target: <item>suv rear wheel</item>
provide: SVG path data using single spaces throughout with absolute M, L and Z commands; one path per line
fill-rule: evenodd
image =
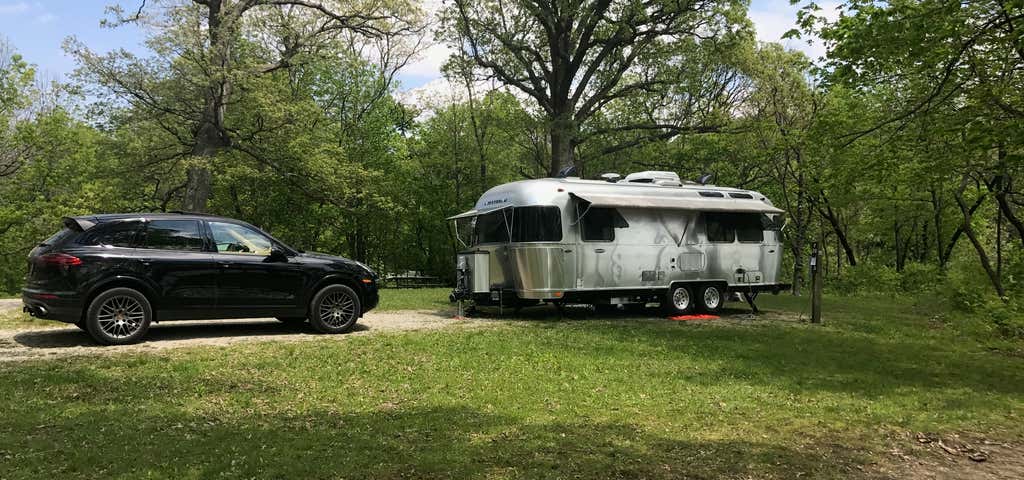
M 153 316 L 151 304 L 143 294 L 136 290 L 124 287 L 118 287 L 103 292 L 93 299 L 87 311 L 85 322 L 86 329 L 97 342 L 107 345 L 119 345 L 135 343 L 142 339 L 147 333 Z
M 311 326 L 318 332 L 332 334 L 345 332 L 351 329 L 359 317 L 361 310 L 361 304 L 358 296 L 350 287 L 343 285 L 335 284 L 326 286 L 318 292 L 311 303 L 309 318 Z

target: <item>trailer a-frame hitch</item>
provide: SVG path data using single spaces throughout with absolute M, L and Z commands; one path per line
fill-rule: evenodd
M 742 293 L 745 300 L 751 308 L 753 314 L 759 314 L 760 312 L 755 302 L 759 292 L 755 291 L 748 291 Z

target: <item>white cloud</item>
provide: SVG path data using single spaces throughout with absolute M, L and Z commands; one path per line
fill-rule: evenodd
M 31 9 L 31 6 L 26 2 L 19 2 L 15 3 L 0 3 L 0 14 L 4 15 L 25 13 Z
M 402 72 L 404 75 L 429 78 L 437 78 L 441 76 L 441 68 L 453 51 L 447 46 L 442 44 L 433 44 L 424 50 L 419 56 L 419 58 L 405 67 Z
M 788 48 L 802 51 L 815 61 L 827 53 L 823 42 L 816 36 L 803 34 L 801 39 L 783 39 L 782 36 L 791 29 L 796 28 L 797 13 L 802 5 L 791 5 L 789 0 L 768 0 L 756 2 L 749 12 L 749 17 L 756 27 L 758 40 L 765 42 L 774 42 L 779 43 Z M 832 21 L 837 20 L 842 3 L 834 1 L 816 2 L 821 10 L 816 14 Z
M 38 24 L 44 24 L 49 23 L 57 19 L 56 15 L 47 12 L 39 15 L 35 17 L 34 22 Z

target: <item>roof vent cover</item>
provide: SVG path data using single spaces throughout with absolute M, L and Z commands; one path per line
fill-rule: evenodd
M 644 171 L 628 174 L 625 178 L 625 182 L 632 183 L 653 183 L 658 185 L 675 186 L 682 186 L 679 176 L 675 172 L 663 171 Z

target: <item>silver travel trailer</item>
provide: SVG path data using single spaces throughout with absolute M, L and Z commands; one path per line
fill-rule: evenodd
M 484 193 L 474 209 L 449 218 L 464 249 L 457 254 L 457 278 L 452 300 L 471 300 L 477 305 L 522 307 L 541 303 L 610 305 L 658 302 L 677 315 L 699 309 L 715 313 L 731 293 L 743 293 L 752 306 L 757 293 L 767 291 L 775 293 L 789 287 L 780 282 L 782 248 L 780 234 L 783 212 L 758 192 L 684 182 L 673 172 L 638 172 L 621 179 L 618 174 L 603 174 L 604 180 L 586 180 L 574 177 L 527 180 L 498 185 Z

